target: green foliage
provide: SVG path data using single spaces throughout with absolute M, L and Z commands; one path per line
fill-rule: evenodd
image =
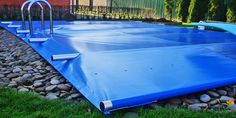
M 188 11 L 191 0 L 178 0 L 177 6 L 176 10 L 178 19 L 181 19 L 182 22 L 186 22 L 187 20 L 187 16 L 188 18 L 189 12 Z
M 230 22 L 236 22 L 236 0 L 232 0 L 228 7 L 227 14 L 227 21 Z
M 165 16 L 170 18 L 171 21 L 172 19 L 173 9 L 175 4 L 175 0 L 165 0 L 164 7 L 165 5 Z
M 208 10 L 208 6 L 209 0 L 191 0 L 189 8 L 189 14 L 188 21 L 191 22 L 199 22 L 200 20 L 204 20 Z
M 209 7 L 209 19 L 211 20 L 222 21 L 226 21 L 226 5 L 224 4 L 224 0 L 210 0 Z
M 38 95 L 31 93 L 19 93 L 10 89 L 4 89 L 0 89 L 0 117 L 3 118 L 107 118 L 93 106 L 85 100 L 81 100 L 80 102 L 70 102 L 62 100 L 55 100 L 51 101 L 40 98 Z M 112 112 L 111 117 L 118 118 L 122 118 L 125 112 L 129 111 L 138 113 L 139 118 L 191 118 L 228 118 L 236 118 L 236 112 L 220 111 L 196 112 L 192 111 L 182 108 L 168 108 L 168 107 L 160 109 L 149 109 L 142 107 L 138 107 L 140 108 L 126 109 Z M 87 112 L 89 108 L 92 112 Z
M 56 100 L 50 101 L 42 98 L 38 95 L 31 93 L 19 93 L 10 89 L 0 89 L 0 117 L 3 118 L 83 118 L 87 117 L 88 118 L 93 117 L 98 118 L 102 118 L 103 116 L 100 112 L 89 103 L 84 100 L 80 102 L 70 102 L 62 100 Z M 90 113 L 86 111 L 90 109 L 95 112 Z

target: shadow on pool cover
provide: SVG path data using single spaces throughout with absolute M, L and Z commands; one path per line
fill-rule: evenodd
M 40 21 L 33 24 L 36 33 L 32 35 L 20 35 L 16 34 L 16 28 L 9 28 L 4 24 L 0 25 L 23 40 L 35 50 L 44 58 L 70 82 L 77 89 L 93 104 L 105 114 L 117 109 L 138 106 L 151 103 L 154 101 L 208 89 L 236 83 L 236 36 L 226 32 L 202 31 L 196 29 L 162 25 L 160 24 L 149 24 L 138 22 L 124 22 L 102 21 L 54 21 L 54 34 L 50 36 L 44 33 L 49 31 L 48 27 L 44 32 L 40 28 Z M 80 56 L 72 60 L 52 61 L 51 56 L 57 54 L 67 54 L 69 53 L 80 53 Z M 50 37 L 48 41 L 41 43 L 29 43 L 29 37 Z M 16 21 L 12 24 L 22 24 Z

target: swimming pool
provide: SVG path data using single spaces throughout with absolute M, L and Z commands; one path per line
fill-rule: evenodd
M 41 30 L 41 23 L 38 21 L 33 21 L 34 34 L 30 35 L 20 34 L 16 34 L 16 30 L 21 28 L 9 28 L 6 23 L 0 25 L 23 40 L 35 50 L 57 70 L 77 89 L 93 104 L 105 114 L 117 109 L 138 106 L 151 103 L 154 101 L 213 88 L 236 83 L 236 36 L 226 32 L 206 31 L 190 28 L 162 25 L 164 24 L 151 24 L 133 21 L 54 21 L 54 32 L 51 36 L 49 33 L 49 22 L 45 22 L 45 30 Z M 70 54 L 73 53 L 78 53 L 81 55 L 74 59 L 66 60 L 52 61 L 51 56 L 57 54 Z M 42 43 L 32 43 L 28 41 L 30 37 L 45 38 L 45 37 L 50 39 Z M 22 24 L 19 20 L 12 23 L 15 25 Z

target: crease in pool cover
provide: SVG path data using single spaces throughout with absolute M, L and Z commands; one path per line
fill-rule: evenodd
M 1 26 L 23 40 L 42 56 L 46 60 L 59 72 L 93 104 L 105 114 L 117 109 L 126 108 L 143 105 L 158 100 L 195 92 L 208 89 L 236 83 L 236 62 L 235 58 L 236 48 L 236 37 L 230 33 L 210 31 L 202 31 L 190 28 L 185 28 L 155 24 L 150 24 L 138 22 L 124 22 L 102 21 L 76 21 L 72 22 L 66 21 L 54 21 L 54 33 L 52 37 L 42 32 L 49 32 L 48 22 L 45 22 L 46 30 L 42 31 L 37 27 L 40 22 L 35 21 L 33 25 L 36 33 L 30 37 L 47 37 L 50 39 L 43 43 L 28 43 L 29 35 L 25 36 L 16 34 L 16 29 L 7 27 L 7 25 L 1 24 Z M 57 54 L 66 54 L 69 53 L 79 53 L 82 55 L 72 60 L 56 61 L 51 61 L 51 56 Z M 107 109 L 100 106 L 102 102 L 109 103 L 111 108 Z M 14 24 L 19 24 L 22 22 L 14 21 Z

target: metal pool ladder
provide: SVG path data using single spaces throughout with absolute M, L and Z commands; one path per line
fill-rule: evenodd
M 52 12 L 52 8 L 50 4 L 45 0 L 28 0 L 24 2 L 21 8 L 22 25 L 22 28 L 23 30 L 17 32 L 20 33 L 28 33 L 33 34 L 32 20 L 31 15 L 31 10 L 33 6 L 34 4 L 35 6 L 35 4 L 39 6 L 41 10 L 41 16 L 42 24 L 42 28 L 44 28 L 44 9 L 42 5 L 39 3 L 43 3 L 49 8 L 50 20 L 50 34 L 54 33 L 53 32 L 53 23 Z M 25 24 L 24 14 L 24 10 L 27 4 L 28 6 L 28 13 L 29 27 L 29 31 L 27 30 L 24 29 L 26 29 Z M 37 40 L 38 42 L 38 39 Z
M 25 1 L 21 7 L 21 11 L 22 23 L 22 29 L 25 30 L 26 29 L 25 22 L 24 11 L 25 7 L 31 3 L 32 1 L 33 0 L 29 0 Z M 37 1 L 36 5 L 37 4 L 38 7 L 39 5 L 41 12 L 41 16 L 42 24 L 42 28 L 44 28 L 44 10 L 43 6 L 39 3 Z

